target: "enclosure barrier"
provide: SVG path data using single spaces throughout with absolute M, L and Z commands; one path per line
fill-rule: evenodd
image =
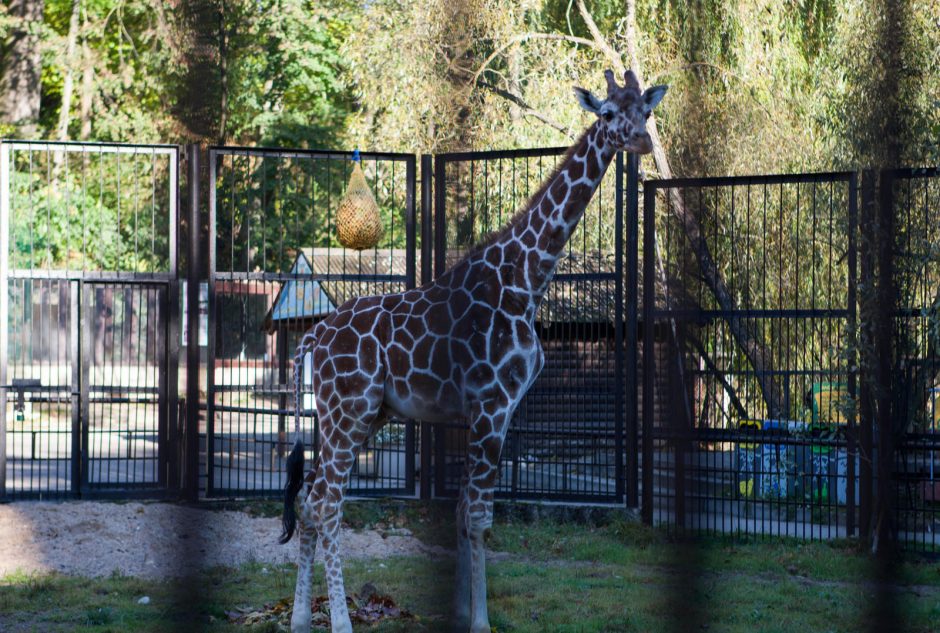
M 890 508 L 895 537 L 910 548 L 935 550 L 940 498 L 940 382 L 937 378 L 938 170 L 898 170 L 859 177 L 853 173 L 650 181 L 640 187 L 637 157 L 619 156 L 570 241 L 536 319 L 547 365 L 513 419 L 501 466 L 499 497 L 640 506 L 644 519 L 680 530 L 810 539 L 867 536 L 876 514 Z M 280 493 L 294 410 L 290 372 L 298 337 L 333 308 L 351 297 L 405 290 L 434 278 L 510 217 L 552 171 L 564 149 L 539 149 L 421 156 L 363 152 L 363 168 L 382 215 L 384 234 L 375 248 L 351 252 L 336 241 L 335 213 L 349 178 L 351 153 L 238 147 L 187 148 L 185 188 L 180 189 L 178 147 L 9 141 L 0 150 L 0 380 L 0 489 L 5 499 L 100 496 L 272 496 Z M 361 452 L 350 485 L 356 495 L 452 496 L 459 485 L 465 436 L 461 425 L 437 426 L 394 420 Z M 862 354 L 867 323 L 888 323 L 877 341 L 889 351 L 892 401 L 880 402 L 872 381 L 883 380 Z M 317 429 L 305 359 L 301 412 L 309 459 L 316 449 Z M 879 212 L 894 217 L 887 251 L 868 232 Z M 891 270 L 891 288 L 872 274 Z M 887 318 L 872 309 L 889 302 Z
M 0 437 L 0 490 L 6 498 L 162 495 L 178 489 L 176 454 L 176 400 L 179 311 L 177 265 L 178 147 L 166 146 L 11 141 L 0 144 L 0 322 Z

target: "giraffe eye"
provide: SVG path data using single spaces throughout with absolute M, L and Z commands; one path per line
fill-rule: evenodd
M 613 112 L 609 110 L 603 112 L 602 115 L 605 120 L 605 121 L 609 122 L 612 120 L 613 116 Z

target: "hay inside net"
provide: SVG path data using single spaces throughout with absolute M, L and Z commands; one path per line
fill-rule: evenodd
M 367 182 L 359 162 L 354 162 L 353 170 L 344 197 L 337 210 L 336 223 L 338 240 L 345 247 L 357 250 L 373 248 L 378 245 L 383 233 L 383 228 L 378 206 Z

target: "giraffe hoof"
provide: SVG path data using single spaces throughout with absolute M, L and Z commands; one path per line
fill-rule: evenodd
M 331 624 L 331 633 L 353 633 L 351 622 L 347 616 L 345 620 L 337 621 L 333 621 Z
M 311 613 L 308 609 L 306 612 L 301 612 L 294 610 L 291 619 L 291 633 L 310 633 L 311 629 Z

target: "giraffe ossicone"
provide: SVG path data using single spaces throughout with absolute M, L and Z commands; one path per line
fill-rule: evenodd
M 492 525 L 494 492 L 501 450 L 513 412 L 543 367 L 543 354 L 535 328 L 535 316 L 564 247 L 617 151 L 649 153 L 653 146 L 645 122 L 667 89 L 658 85 L 641 92 L 636 76 L 628 70 L 621 86 L 607 70 L 607 98 L 602 100 L 583 88 L 574 89 L 582 106 L 598 118 L 565 154 L 559 166 L 508 224 L 434 281 L 402 293 L 350 299 L 303 336 L 294 357 L 295 429 L 297 440 L 288 460 L 282 542 L 287 542 L 299 525 L 300 552 L 291 631 L 309 633 L 313 562 L 317 545 L 323 553 L 333 633 L 351 633 L 343 580 L 339 538 L 344 491 L 359 449 L 392 417 L 433 422 L 467 421 L 468 450 L 457 509 L 458 552 L 455 591 L 455 631 L 490 632 L 486 601 L 484 536 Z M 320 427 L 320 455 L 306 478 L 300 428 L 300 396 L 304 356 L 313 355 L 313 388 Z

